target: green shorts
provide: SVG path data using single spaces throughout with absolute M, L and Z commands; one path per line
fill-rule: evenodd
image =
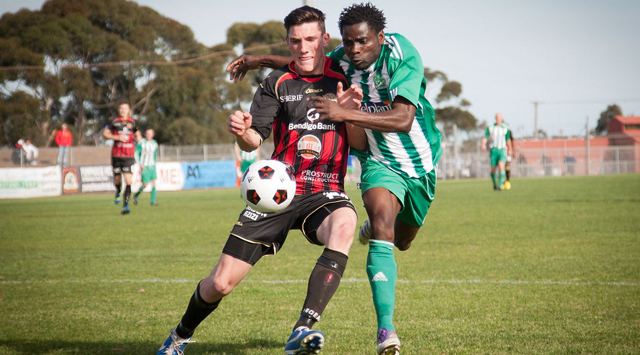
M 503 162 L 503 163 L 507 161 L 507 154 L 506 149 L 495 148 L 491 148 L 490 151 L 490 161 L 491 167 L 493 167 L 497 166 L 499 162 Z
M 362 164 L 361 181 L 360 185 L 363 193 L 372 188 L 385 188 L 398 198 L 402 206 L 402 208 L 397 218 L 404 223 L 412 226 L 419 227 L 423 224 L 431 204 L 435 198 L 436 178 L 436 173 L 434 169 L 425 175 L 419 178 L 412 178 L 393 171 L 378 161 L 371 159 L 366 159 Z
M 145 184 L 152 181 L 157 179 L 157 175 L 156 168 L 155 166 L 145 166 L 142 171 L 141 174 L 141 179 L 144 184 Z
M 241 160 L 240 166 L 240 170 L 243 175 L 247 169 L 248 169 L 250 165 L 257 161 L 257 160 L 253 159 L 255 160 Z

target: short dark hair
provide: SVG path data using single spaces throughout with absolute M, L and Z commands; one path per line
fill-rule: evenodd
M 383 31 L 386 24 L 386 19 L 383 12 L 370 3 L 361 3 L 359 4 L 354 4 L 348 7 L 344 8 L 339 17 L 339 21 L 338 22 L 341 34 L 342 34 L 344 27 L 361 23 L 366 22 L 368 26 L 377 32 Z
M 284 25 L 287 32 L 287 36 L 290 27 L 301 24 L 308 23 L 317 22 L 320 26 L 322 33 L 326 33 L 325 24 L 325 14 L 318 9 L 310 6 L 304 6 L 295 9 L 288 14 L 284 19 Z

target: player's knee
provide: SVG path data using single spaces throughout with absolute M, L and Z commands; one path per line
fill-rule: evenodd
M 370 221 L 374 238 L 379 240 L 394 241 L 394 220 L 390 220 L 382 215 L 378 215 L 370 220 Z
M 213 295 L 217 295 L 221 297 L 224 297 L 230 294 L 236 285 L 227 278 L 218 276 L 216 277 L 212 277 L 210 281 L 210 290 Z

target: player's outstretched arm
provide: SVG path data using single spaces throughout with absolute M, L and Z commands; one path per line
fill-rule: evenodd
M 321 118 L 339 122 L 348 122 L 360 127 L 375 130 L 382 132 L 409 132 L 413 123 L 415 116 L 416 109 L 410 102 L 402 97 L 398 96 L 393 102 L 391 110 L 372 113 L 354 109 L 349 110 L 342 108 L 336 103 L 321 97 L 316 97 L 310 98 Z
M 262 138 L 256 131 L 251 128 L 252 120 L 252 116 L 249 112 L 235 111 L 228 118 L 228 131 L 235 136 L 239 147 L 245 151 L 252 151 L 258 148 L 262 142 Z
M 290 62 L 291 58 L 282 56 L 272 55 L 252 55 L 244 54 L 232 61 L 226 68 L 226 70 L 229 74 L 230 80 L 237 82 L 243 79 L 249 70 L 255 70 L 261 68 L 270 68 L 275 69 L 286 65 Z

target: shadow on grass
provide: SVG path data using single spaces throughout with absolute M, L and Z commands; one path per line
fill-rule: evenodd
M 8 352 L 18 354 L 43 354 L 47 353 L 64 354 L 155 354 L 161 344 L 162 339 L 157 342 L 125 342 L 121 343 L 113 342 L 79 342 L 48 340 L 39 341 L 31 339 L 27 340 L 16 339 L 18 340 L 0 340 L 0 353 Z M 190 354 L 245 354 L 268 353 L 279 353 L 285 344 L 268 339 L 255 339 L 245 343 L 208 343 L 196 342 L 189 344 L 187 352 Z

